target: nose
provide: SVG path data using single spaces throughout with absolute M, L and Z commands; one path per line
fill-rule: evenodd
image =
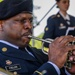
M 24 24 L 24 28 L 27 29 L 31 29 L 32 27 L 32 22 L 28 21 L 27 20 Z

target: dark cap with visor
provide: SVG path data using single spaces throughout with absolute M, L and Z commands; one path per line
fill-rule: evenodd
M 1 0 L 0 3 L 0 20 L 5 20 L 10 18 L 22 12 L 32 13 L 33 9 L 33 1 L 31 0 Z

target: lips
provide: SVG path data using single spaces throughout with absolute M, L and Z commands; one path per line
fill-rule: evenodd
M 27 37 L 32 34 L 30 33 L 26 33 L 21 36 L 26 37 Z

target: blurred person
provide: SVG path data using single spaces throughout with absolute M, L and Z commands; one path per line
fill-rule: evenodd
M 60 73 L 62 74 L 60 70 L 62 67 L 63 69 L 64 64 L 65 64 L 68 52 L 75 49 L 75 45 L 69 45 L 68 46 L 69 42 L 75 41 L 75 37 L 71 36 L 62 36 L 57 38 L 50 44 L 49 49 L 48 55 L 46 55 L 40 50 L 35 49 L 37 48 L 32 48 L 29 44 L 30 38 L 27 36 L 32 35 L 32 21 L 33 17 L 32 12 L 32 8 L 29 7 L 32 6 L 32 0 L 4 0 L 0 2 L 0 68 L 1 68 L 6 69 L 4 70 L 12 72 L 15 75 L 46 75 L 60 75 Z M 1 72 L 1 69 L 0 69 L 0 73 L 5 74 Z M 73 57 L 75 55 L 74 53 Z M 74 57 L 71 58 L 74 59 Z
M 68 11 L 70 4 L 70 0 L 56 0 L 57 7 L 59 10 L 57 14 L 50 16 L 47 20 L 47 25 L 46 25 L 43 38 L 46 39 L 51 39 L 49 38 L 54 39 L 57 37 L 61 36 L 66 35 L 67 30 L 68 28 L 72 29 L 70 28 L 75 28 L 75 17 L 74 17 L 66 12 Z M 74 34 L 75 30 L 68 35 L 72 35 L 75 36 L 75 32 Z M 46 43 L 44 45 L 46 48 L 50 45 Z

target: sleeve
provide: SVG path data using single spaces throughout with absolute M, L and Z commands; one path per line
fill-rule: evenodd
M 54 39 L 55 26 L 55 20 L 53 18 L 49 17 L 47 21 L 47 24 L 44 31 L 43 39 L 50 39 L 48 38 Z M 50 45 L 48 43 L 44 43 L 44 46 L 47 47 Z
M 56 70 L 51 63 L 46 63 L 42 65 L 39 69 L 35 71 L 33 75 L 58 75 L 57 71 Z

